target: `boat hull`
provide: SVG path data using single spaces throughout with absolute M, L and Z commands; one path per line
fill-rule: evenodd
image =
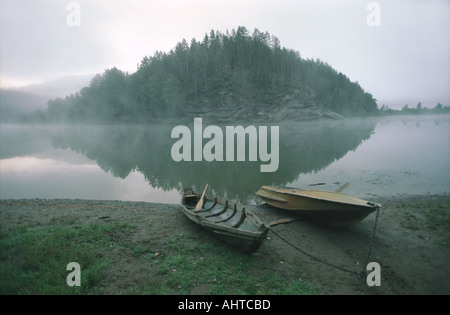
M 271 206 L 288 211 L 303 218 L 334 226 L 344 226 L 356 223 L 362 220 L 369 214 L 377 209 L 381 205 L 349 196 L 338 192 L 315 190 L 301 190 L 289 188 L 282 188 L 270 186 L 262 186 L 256 194 Z
M 262 222 L 257 216 L 240 204 L 217 197 L 205 195 L 202 207 L 198 212 L 194 208 L 202 196 L 189 188 L 184 191 L 181 203 L 183 213 L 192 221 L 198 224 L 229 244 L 239 248 L 245 251 L 255 251 L 266 237 L 270 227 Z

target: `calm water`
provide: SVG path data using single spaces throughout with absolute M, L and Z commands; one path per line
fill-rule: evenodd
M 200 191 L 208 182 L 211 192 L 247 203 L 260 203 L 255 193 L 261 185 L 273 185 L 312 189 L 334 190 L 347 182 L 351 183 L 344 192 L 357 197 L 373 199 L 380 195 L 450 193 L 450 115 L 422 116 L 346 119 L 338 121 L 300 122 L 280 122 L 279 169 L 272 173 L 260 173 L 261 161 L 227 162 L 174 162 L 171 157 L 171 147 L 177 140 L 170 137 L 171 131 L 177 124 L 162 124 L 147 126 L 48 126 L 0 125 L 0 198 L 57 198 L 125 200 L 175 203 L 179 202 L 183 187 L 194 187 Z M 204 123 L 203 129 L 210 124 Z

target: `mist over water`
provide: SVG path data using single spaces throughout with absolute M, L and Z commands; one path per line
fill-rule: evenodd
M 260 172 L 260 161 L 206 162 L 175 162 L 171 157 L 171 148 L 176 140 L 171 138 L 171 131 L 178 124 L 84 126 L 80 125 L 0 125 L 0 198 L 58 198 L 127 200 L 172 203 L 179 203 L 183 187 L 193 187 L 199 191 L 208 183 L 210 192 L 246 203 L 260 203 L 255 193 L 261 185 L 273 185 L 312 189 L 335 190 L 346 182 L 351 183 L 344 192 L 357 197 L 373 199 L 380 195 L 440 193 L 450 192 L 450 115 L 438 115 L 325 120 L 298 122 L 283 122 L 279 124 L 279 168 L 275 173 Z

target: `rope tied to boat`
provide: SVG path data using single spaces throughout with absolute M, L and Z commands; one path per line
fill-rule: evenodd
M 293 244 L 277 233 L 272 229 L 270 229 L 271 232 L 287 244 L 313 260 L 322 263 L 326 265 L 337 269 L 341 271 L 356 275 L 364 279 L 366 278 L 366 268 L 369 262 L 373 247 L 379 215 L 380 206 L 376 206 L 376 211 L 377 211 L 375 220 L 368 250 L 366 258 L 366 262 L 361 272 L 359 272 L 342 267 L 328 262 L 309 253 Z
M 374 243 L 377 226 L 379 215 L 380 210 L 380 206 L 379 205 L 374 203 L 376 207 L 376 216 L 373 228 L 372 235 L 370 242 L 369 247 L 367 254 L 366 261 L 363 269 L 361 272 L 361 278 L 366 278 L 366 274 L 367 270 L 366 268 L 369 262 Z

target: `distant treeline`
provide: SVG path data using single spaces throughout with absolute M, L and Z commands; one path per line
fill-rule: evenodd
M 24 120 L 27 115 L 34 113 L 37 109 L 41 109 L 46 108 L 46 104 L 48 101 L 49 97 L 15 90 L 11 90 L 0 88 L 0 123 L 19 122 Z
M 421 101 L 414 107 L 409 107 L 408 105 L 404 105 L 401 110 L 393 109 L 388 107 L 384 105 L 380 108 L 379 113 L 381 115 L 406 115 L 437 114 L 446 114 L 450 113 L 450 106 L 445 106 L 439 103 L 433 108 L 423 107 Z
M 361 115 L 373 113 L 378 110 L 376 101 L 370 93 L 365 92 L 357 82 L 351 82 L 348 77 L 319 60 L 303 59 L 298 52 L 281 47 L 278 38 L 256 29 L 252 33 L 243 26 L 226 33 L 212 31 L 205 35 L 202 41 L 192 39 L 190 43 L 183 39 L 169 53 L 157 52 L 151 57 L 144 57 L 135 73 L 130 75 L 115 68 L 109 69 L 93 78 L 89 86 L 82 89 L 76 94 L 48 101 L 48 110 L 39 112 L 36 117 L 43 120 L 60 120 L 78 122 L 129 122 L 139 120 L 151 120 L 156 118 L 177 117 L 206 108 L 210 109 L 225 107 L 251 106 L 254 111 L 282 105 L 283 97 L 297 91 L 305 91 L 315 106 L 344 115 L 356 114 Z

